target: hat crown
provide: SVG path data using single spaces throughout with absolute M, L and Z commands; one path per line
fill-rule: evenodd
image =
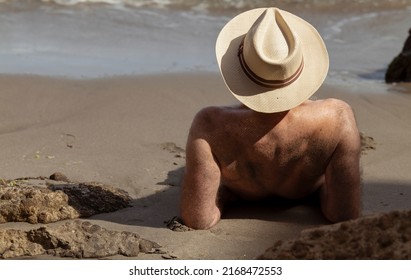
M 300 41 L 297 35 L 289 26 L 282 15 L 279 9 L 275 8 L 269 8 L 257 19 L 245 36 L 243 46 L 243 54 L 244 60 L 250 70 L 261 79 L 272 81 L 285 81 L 297 73 L 302 66 L 303 58 Z
M 327 74 L 329 63 L 328 53 L 323 40 L 318 32 L 312 25 L 296 15 L 289 12 L 272 7 L 273 8 L 259 8 L 250 10 L 237 15 L 224 26 L 218 36 L 216 43 L 216 58 L 224 81 L 232 95 L 249 108 L 258 112 L 271 113 L 289 110 L 301 104 L 316 92 L 323 82 Z

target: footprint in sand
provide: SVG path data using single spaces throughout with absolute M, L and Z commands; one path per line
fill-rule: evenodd
M 61 135 L 62 140 L 66 145 L 66 147 L 71 148 L 75 147 L 74 146 L 75 140 L 76 142 L 76 137 L 74 135 L 65 133 Z
M 182 148 L 176 145 L 175 143 L 171 142 L 165 142 L 160 145 L 162 149 L 167 151 L 173 154 L 175 154 L 175 157 L 180 157 L 184 158 L 185 156 L 185 150 Z
M 376 150 L 376 142 L 373 137 L 368 136 L 364 135 L 366 134 L 360 133 L 361 141 L 361 153 L 365 155 L 367 154 L 367 151 L 372 150 Z

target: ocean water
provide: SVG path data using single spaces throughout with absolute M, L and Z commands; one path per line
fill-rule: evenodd
M 202 0 L 35 0 L 27 1 L 25 2 L 32 2 L 53 3 L 59 5 L 72 6 L 82 4 L 104 4 L 122 6 L 161 8 L 173 8 L 182 9 L 205 10 L 218 10 L 241 9 L 249 9 L 259 7 L 277 6 L 288 5 L 301 6 L 306 8 L 314 6 L 319 7 L 346 6 L 357 7 L 355 6 L 370 7 L 400 7 L 411 4 L 409 0 L 281 0 L 277 1 L 269 0 L 257 0 L 253 1 L 247 0 L 210 0 L 206 1 Z M 23 0 L 0 0 L 0 2 L 18 2 Z
M 218 71 L 214 53 L 214 44 L 219 31 L 230 18 L 243 11 L 255 7 L 276 6 L 294 13 L 313 24 L 318 30 L 324 39 L 330 55 L 330 71 L 326 81 L 332 83 L 348 84 L 355 86 L 359 83 L 382 83 L 385 70 L 392 58 L 399 53 L 411 27 L 411 0 L 384 1 L 380 0 L 334 1 L 317 0 L 257 1 L 214 0 L 210 1 L 190 0 L 12 0 L 0 0 L 0 73 L 34 74 L 88 78 L 117 75 L 137 75 L 165 72 Z

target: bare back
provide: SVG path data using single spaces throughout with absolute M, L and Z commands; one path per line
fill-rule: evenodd
M 200 112 L 195 119 L 191 130 L 187 148 L 188 153 L 197 152 L 190 149 L 190 142 L 201 139 L 202 147 L 211 153 L 210 159 L 215 165 L 214 172 L 218 172 L 219 187 L 223 185 L 244 199 L 258 199 L 272 195 L 295 199 L 302 198 L 310 194 L 325 184 L 326 180 L 325 176 L 331 159 L 337 148 L 344 141 L 353 142 L 355 156 L 353 162 L 358 161 L 359 139 L 358 132 L 352 112 L 345 103 L 332 99 L 316 101 L 307 101 L 299 106 L 287 112 L 271 114 L 258 113 L 242 106 L 238 107 L 209 107 Z M 191 184 L 190 175 L 186 173 L 185 184 Z M 190 171 L 190 158 L 187 162 L 188 173 Z
M 214 128 L 208 139 L 213 153 L 221 169 L 221 183 L 244 198 L 249 199 L 256 199 L 271 195 L 277 195 L 289 198 L 301 198 L 311 193 L 322 184 L 324 174 L 328 161 L 338 142 L 338 138 L 336 134 L 335 118 L 331 116 L 334 112 L 322 109 L 325 101 L 314 102 L 309 101 L 294 110 L 280 114 L 269 115 L 258 113 L 244 107 L 214 108 L 210 118 L 210 125 Z

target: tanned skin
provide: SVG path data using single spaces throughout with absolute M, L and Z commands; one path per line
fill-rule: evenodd
M 256 112 L 244 106 L 228 107 L 209 107 L 200 111 L 194 118 L 187 141 L 186 154 L 186 170 L 182 186 L 181 205 L 181 216 L 187 226 L 197 229 L 207 229 L 215 225 L 221 218 L 224 205 L 226 189 L 240 198 L 248 200 L 256 200 L 272 196 L 277 196 L 289 199 L 301 199 L 317 191 L 320 196 L 321 209 L 325 217 L 333 223 L 356 218 L 360 215 L 361 207 L 360 172 L 360 136 L 352 110 L 345 102 L 334 99 L 307 101 L 297 107 L 285 112 L 268 114 Z

